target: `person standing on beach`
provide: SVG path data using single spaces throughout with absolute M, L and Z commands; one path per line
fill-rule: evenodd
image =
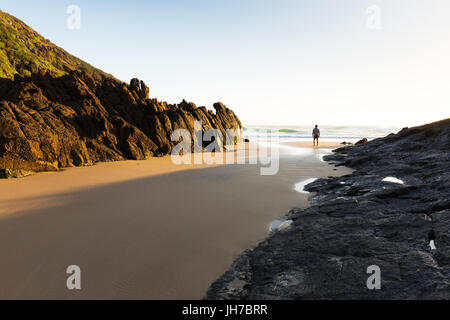
M 320 135 L 320 131 L 317 124 L 316 126 L 315 124 L 315 127 L 312 132 L 313 140 L 313 146 L 317 145 L 318 147 Z

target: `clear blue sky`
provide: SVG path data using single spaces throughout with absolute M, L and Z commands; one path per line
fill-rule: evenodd
M 309 1 L 293 0 L 189 0 L 129 1 L 83 0 L 0 0 L 0 9 L 18 17 L 54 43 L 95 66 L 127 82 L 133 77 L 142 78 L 151 88 L 150 96 L 173 103 L 179 103 L 183 98 L 211 108 L 213 102 L 221 101 L 236 111 L 245 124 L 297 124 L 382 125 L 407 126 L 449 117 L 450 95 L 450 0 L 313 0 Z M 81 8 L 81 30 L 71 30 L 66 27 L 67 5 L 76 4 Z M 372 30 L 365 25 L 369 15 L 365 12 L 370 5 L 377 5 L 381 10 L 381 30 Z

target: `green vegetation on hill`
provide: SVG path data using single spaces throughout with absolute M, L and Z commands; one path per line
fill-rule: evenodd
M 61 76 L 66 74 L 72 70 L 82 70 L 91 75 L 94 79 L 99 80 L 112 76 L 71 55 L 61 48 L 55 45 L 43 37 L 20 20 L 4 12 L 0 11 L 0 78 L 8 78 L 13 79 L 16 74 L 24 77 L 28 77 L 33 73 L 44 71 L 49 73 L 54 76 Z

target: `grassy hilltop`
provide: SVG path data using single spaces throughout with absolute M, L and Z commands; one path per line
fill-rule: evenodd
M 73 56 L 43 37 L 20 20 L 0 10 L 0 78 L 6 78 L 13 79 L 15 75 L 19 75 L 23 77 L 28 77 L 33 73 L 41 71 L 49 72 L 52 76 L 61 76 L 66 74 L 72 70 L 82 70 L 88 73 L 96 80 L 101 80 L 112 76 Z

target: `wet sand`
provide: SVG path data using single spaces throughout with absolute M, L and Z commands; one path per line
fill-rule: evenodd
M 328 149 L 333 149 L 338 148 L 344 146 L 340 144 L 340 143 L 332 141 L 319 141 L 319 146 L 315 146 L 314 148 L 319 148 L 319 149 L 323 148 Z M 313 140 L 309 141 L 305 141 L 287 142 L 283 144 L 291 146 L 296 147 L 302 147 L 309 148 L 313 147 L 312 141 Z
M 349 173 L 345 168 L 336 169 L 320 161 L 322 150 L 289 145 L 281 147 L 279 174 L 272 176 L 261 176 L 258 165 L 227 165 L 221 166 L 195 165 L 176 166 L 167 158 L 99 164 L 92 167 L 72 168 L 56 173 L 43 173 L 21 179 L 0 181 L 0 299 L 197 299 L 203 296 L 208 286 L 227 269 L 237 255 L 256 244 L 267 236 L 270 222 L 282 216 L 293 207 L 306 207 L 308 195 L 295 192 L 294 185 L 304 179 Z M 68 290 L 66 268 L 70 265 L 78 265 L 81 269 L 81 290 Z

